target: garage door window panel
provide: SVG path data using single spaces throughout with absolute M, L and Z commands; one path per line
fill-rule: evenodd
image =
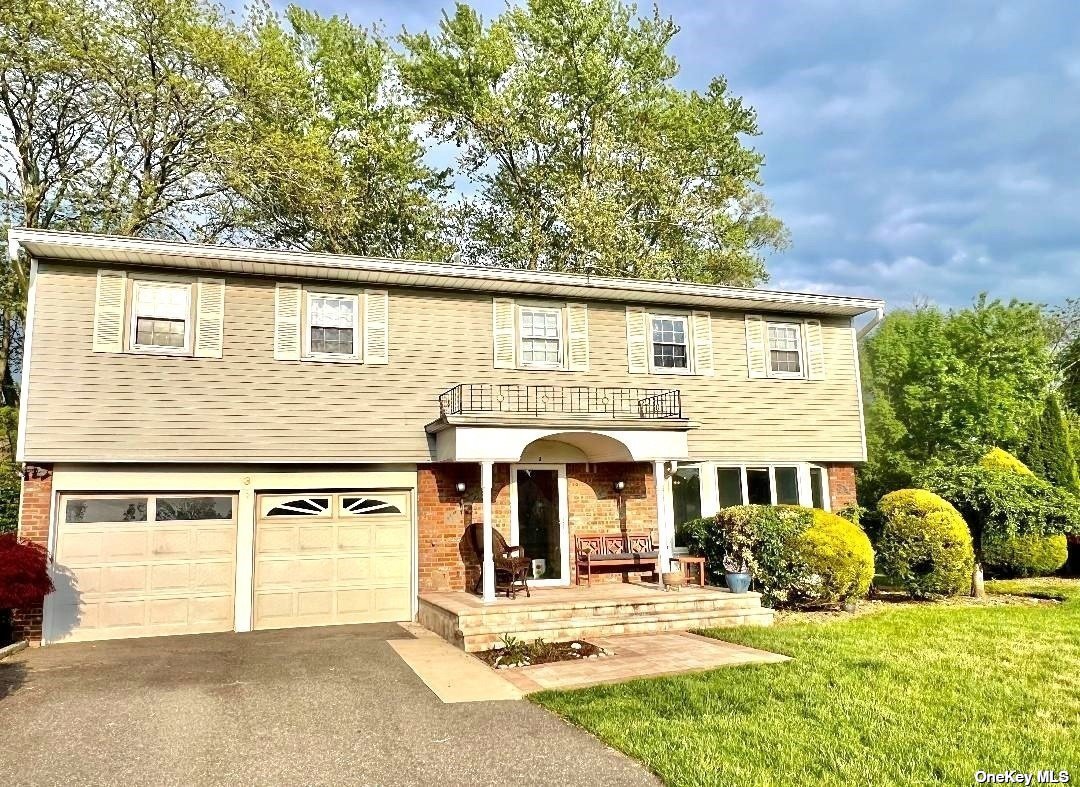
M 156 499 L 155 522 L 169 521 L 231 520 L 233 516 L 233 498 L 229 496 L 212 497 L 208 496 L 191 497 L 160 497 Z
M 65 508 L 65 523 L 122 523 L 147 521 L 148 498 L 144 497 L 83 497 L 81 498 L 67 498 Z
M 343 515 L 367 516 L 381 514 L 401 514 L 400 508 L 393 504 L 376 498 L 352 497 L 342 497 L 341 507 Z
M 273 518 L 282 517 L 310 517 L 329 516 L 331 513 L 329 497 L 307 497 L 303 498 L 272 498 L 268 501 L 265 516 Z

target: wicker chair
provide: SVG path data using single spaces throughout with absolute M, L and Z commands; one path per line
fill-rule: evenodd
M 527 581 L 532 562 L 525 556 L 522 546 L 508 546 L 500 531 L 492 529 L 496 590 L 505 590 L 508 598 L 515 598 L 518 590 L 524 590 L 527 597 L 531 596 Z M 467 530 L 467 537 L 479 564 L 483 566 L 483 523 L 471 523 Z M 473 589 L 474 593 L 480 594 L 483 580 L 482 570 Z

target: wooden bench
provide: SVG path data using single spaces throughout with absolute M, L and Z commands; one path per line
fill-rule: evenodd
M 638 533 L 600 534 L 585 534 L 576 536 L 575 543 L 576 567 L 577 571 L 576 584 L 580 584 L 583 570 L 590 586 L 593 568 L 617 568 L 625 570 L 650 570 L 655 572 L 658 552 L 653 542 L 651 533 L 637 532 Z

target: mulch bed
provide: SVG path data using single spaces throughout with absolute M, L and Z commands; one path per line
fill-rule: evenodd
M 532 642 L 521 645 L 514 649 L 500 648 L 477 652 L 476 656 L 493 668 L 501 669 L 583 659 L 592 659 L 610 655 L 601 648 L 586 641 L 574 640 L 565 642 Z
M 774 620 L 775 624 L 796 623 L 823 623 L 841 621 L 900 607 L 917 607 L 924 608 L 928 606 L 955 607 L 969 608 L 974 607 L 1037 606 L 1060 603 L 1057 599 L 1035 597 L 1026 595 L 990 594 L 983 598 L 977 598 L 962 596 L 933 600 L 914 600 L 902 592 L 878 591 L 874 598 L 858 601 L 852 609 L 845 610 L 833 609 L 811 610 L 776 610 Z

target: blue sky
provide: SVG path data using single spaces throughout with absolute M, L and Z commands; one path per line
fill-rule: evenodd
M 713 75 L 725 74 L 732 90 L 757 108 L 762 135 L 751 143 L 766 155 L 765 190 L 793 235 L 790 250 L 769 257 L 770 287 L 885 297 L 894 308 L 925 298 L 947 306 L 966 304 L 981 289 L 1001 297 L 1055 303 L 1080 293 L 1080 7 L 1069 1 L 991 2 L 892 2 L 661 0 L 659 9 L 683 27 L 672 48 L 683 69 L 676 83 L 686 89 L 704 88 Z M 308 0 L 303 4 L 325 13 L 347 13 L 354 22 L 368 24 L 380 20 L 388 33 L 434 27 L 450 2 L 361 2 L 357 0 Z M 476 0 L 471 3 L 489 18 L 505 8 L 502 1 Z

